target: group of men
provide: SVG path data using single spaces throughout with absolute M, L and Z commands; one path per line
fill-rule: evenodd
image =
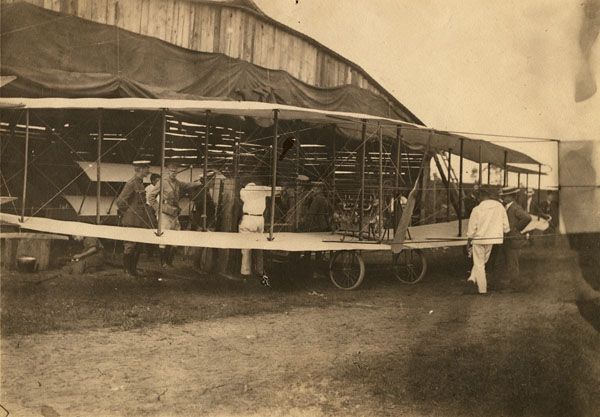
M 161 228 L 165 230 L 181 230 L 179 218 L 181 210 L 179 203 L 180 199 L 186 194 L 191 194 L 203 187 L 203 182 L 183 182 L 177 179 L 178 167 L 175 163 L 169 162 L 166 167 L 168 174 L 167 178 L 162 178 L 156 174 L 152 174 L 151 183 L 148 187 L 144 187 L 143 179 L 150 174 L 150 161 L 133 161 L 134 175 L 124 186 L 116 201 L 119 216 L 122 226 L 142 228 L 155 228 L 160 218 Z M 137 264 L 143 247 L 140 243 L 124 241 L 123 267 L 127 273 L 134 276 L 138 276 Z M 171 246 L 159 245 L 161 267 L 172 266 L 174 251 Z
M 531 215 L 517 203 L 517 197 L 520 189 L 513 187 L 504 187 L 499 193 L 491 187 L 483 187 L 478 190 L 479 198 L 479 204 L 472 209 L 469 220 L 467 233 L 469 253 L 472 259 L 472 267 L 467 282 L 468 288 L 466 293 L 486 294 L 488 289 L 518 291 L 526 290 L 530 284 L 519 275 L 519 257 L 520 249 L 525 245 L 525 236 L 521 233 L 532 220 Z M 492 280 L 488 286 L 488 275 Z
M 521 279 L 519 273 L 519 252 L 525 241 L 525 237 L 521 232 L 533 218 L 516 202 L 519 189 L 505 186 L 499 193 L 491 187 L 483 187 L 478 190 L 478 204 L 471 209 L 467 234 L 472 266 L 468 280 L 469 292 L 484 294 L 490 289 L 500 290 L 505 289 L 522 290 L 528 287 L 528 283 Z M 168 177 L 162 178 L 156 174 L 152 174 L 150 186 L 145 187 L 143 181 L 150 173 L 150 161 L 133 161 L 134 175 L 124 186 L 116 201 L 121 224 L 126 227 L 155 228 L 159 220 L 163 230 L 181 230 L 179 216 L 181 212 L 179 204 L 181 197 L 199 192 L 205 183 L 204 179 L 196 182 L 183 182 L 177 179 L 179 168 L 174 162 L 167 164 Z M 263 233 L 267 197 L 271 196 L 271 187 L 249 182 L 240 190 L 240 197 L 243 207 L 243 215 L 239 224 L 239 233 Z M 310 203 L 306 208 L 302 231 L 319 232 L 331 230 L 331 208 L 321 185 L 316 184 L 311 194 Z M 246 280 L 254 273 L 264 286 L 270 286 L 269 279 L 265 273 L 261 250 L 243 250 L 240 271 L 241 279 Z M 143 245 L 135 242 L 125 241 L 123 245 L 123 266 L 127 274 L 138 276 L 137 265 Z M 94 244 L 88 239 L 83 253 L 76 256 L 77 260 L 94 259 L 102 249 L 100 243 Z M 163 267 L 172 266 L 175 248 L 160 245 L 160 263 Z M 281 187 L 276 187 L 276 194 L 282 193 Z M 488 286 L 488 274 L 492 280 Z
M 167 178 L 162 178 L 156 174 L 152 174 L 150 186 L 144 187 L 143 181 L 149 174 L 149 161 L 133 161 L 134 175 L 125 185 L 116 202 L 122 227 L 155 228 L 160 217 L 162 230 L 181 230 L 179 216 L 181 212 L 179 202 L 183 196 L 197 194 L 205 183 L 204 178 L 197 182 L 183 182 L 177 179 L 178 165 L 169 162 L 166 167 L 168 174 Z M 243 210 L 238 229 L 239 233 L 264 233 L 264 217 L 267 199 L 272 193 L 271 187 L 249 181 L 242 188 L 239 195 Z M 329 207 L 321 186 L 317 184 L 314 189 L 310 205 L 307 210 L 305 222 L 306 231 L 329 231 Z M 265 270 L 261 250 L 242 250 L 242 255 L 239 279 L 246 281 L 255 274 L 261 284 L 268 287 L 270 282 Z M 124 242 L 123 266 L 127 273 L 134 276 L 138 275 L 137 265 L 143 245 L 135 242 Z M 163 267 L 172 266 L 175 248 L 160 245 L 160 262 Z M 282 187 L 276 187 L 276 195 L 281 193 Z

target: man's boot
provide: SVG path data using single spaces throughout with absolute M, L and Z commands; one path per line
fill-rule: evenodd
M 175 248 L 176 247 L 171 246 L 167 247 L 166 256 L 166 263 L 169 267 L 173 267 L 173 262 L 175 255 Z
M 132 263 L 132 273 L 134 276 L 138 276 L 141 275 L 137 268 L 141 252 L 139 249 L 134 252 Z
M 162 268 L 166 268 L 167 264 L 167 248 L 159 248 L 160 260 L 160 265 Z
M 124 253 L 123 256 L 123 268 L 125 273 L 129 275 L 130 273 L 131 266 L 131 262 L 132 254 L 128 253 Z

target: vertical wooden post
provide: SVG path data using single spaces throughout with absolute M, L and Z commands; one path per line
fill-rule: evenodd
M 192 213 L 193 199 L 191 198 L 189 199 L 188 208 L 188 214 L 190 219 L 189 224 L 189 230 L 193 230 L 191 228 L 192 224 L 191 219 Z M 194 182 L 193 181 L 193 164 L 191 164 L 189 165 L 190 173 L 190 183 Z
M 208 144 L 210 132 L 210 110 L 206 110 L 205 133 L 204 149 L 203 172 L 203 192 L 202 223 L 203 231 L 207 231 L 207 208 L 208 186 L 208 181 L 207 177 L 208 171 Z
M 451 197 L 450 192 L 451 194 L 451 177 L 452 169 L 451 162 L 452 152 L 452 148 L 449 148 L 448 153 L 448 163 L 447 178 L 446 195 L 447 199 L 446 206 L 447 206 L 446 213 L 446 219 L 449 223 L 450 219 L 450 215 Z
M 541 182 L 542 168 L 542 164 L 538 164 L 538 181 L 537 204 L 538 208 L 537 209 L 538 215 L 538 219 L 539 221 L 541 210 Z
M 460 140 L 460 152 L 459 169 L 460 169 L 459 176 L 459 188 L 458 192 L 459 196 L 459 202 L 458 206 L 459 210 L 458 217 L 458 236 L 460 237 L 462 234 L 462 228 L 463 206 L 463 163 L 464 157 L 463 159 L 464 147 L 464 140 L 462 137 Z
M 361 171 L 361 180 L 359 194 L 359 240 L 362 240 L 363 230 L 363 212 L 365 195 L 365 167 L 366 145 L 366 131 L 367 127 L 366 120 L 363 120 L 361 138 L 362 142 L 361 147 Z
M 29 107 L 26 110 L 26 126 L 25 137 L 24 164 L 23 179 L 22 198 L 21 213 L 21 217 L 20 221 L 24 222 L 25 211 L 26 207 L 27 188 L 28 172 L 29 150 Z
M 507 171 L 508 165 L 507 163 L 508 159 L 508 151 L 504 151 L 504 160 L 503 167 L 504 173 L 503 171 L 504 176 L 503 181 L 503 187 L 506 187 L 508 184 L 508 169 Z
M 379 124 L 378 134 L 379 144 L 379 177 L 378 186 L 379 190 L 378 221 L 378 228 L 379 232 L 378 241 L 382 239 L 384 235 L 383 226 L 383 207 L 384 203 L 383 180 L 383 141 L 382 128 Z
M 430 145 L 433 138 L 434 132 L 432 129 L 429 134 L 427 151 L 423 153 L 423 158 L 420 170 L 420 180 L 421 182 L 420 187 L 422 191 L 420 194 L 420 210 L 419 214 L 420 222 L 424 224 L 426 217 L 427 199 L 431 172 L 430 171 L 430 165 L 431 161 L 429 153 Z
M 401 165 L 401 157 L 402 135 L 401 128 L 398 124 L 396 134 L 396 165 L 394 191 L 394 230 L 400 219 L 401 203 L 400 204 L 401 196 L 400 188 Z
M 520 188 L 521 188 L 521 174 L 519 171 L 517 174 L 517 187 Z
M 333 135 L 332 138 L 333 170 L 332 174 L 331 193 L 332 191 L 331 200 L 331 214 L 335 213 L 337 192 L 336 187 L 336 172 L 337 166 L 336 162 L 337 150 L 335 133 L 335 129 L 331 129 Z M 332 227 L 332 233 L 335 232 L 334 227 Z
M 98 115 L 98 124 L 97 147 L 97 158 L 96 162 L 97 168 L 96 191 L 96 225 L 101 223 L 100 209 L 101 187 L 101 158 L 102 152 L 103 130 L 103 116 L 101 108 Z
M 527 173 L 525 174 L 526 186 L 526 190 L 529 190 L 529 173 Z
M 482 146 L 480 142 L 479 146 L 478 165 L 478 184 L 481 188 L 482 184 Z
M 159 198 L 158 217 L 157 230 L 156 234 L 161 237 L 162 233 L 162 207 L 164 202 L 163 193 L 163 189 L 165 161 L 166 132 L 166 109 L 162 109 L 162 121 L 161 144 L 161 158 L 160 175 L 161 179 L 159 187 Z
M 488 165 L 487 183 L 489 186 L 491 182 L 491 173 L 492 167 L 491 163 L 486 164 Z
M 295 231 L 299 231 L 300 217 L 300 210 L 301 206 L 300 199 L 300 183 L 298 179 L 300 172 L 300 139 L 298 134 L 294 143 L 295 151 L 295 160 L 294 164 L 295 170 L 295 191 L 294 202 L 295 206 L 294 213 Z
M 240 146 L 241 138 L 239 139 L 236 138 L 234 141 L 233 169 L 234 181 L 234 192 L 237 196 L 238 191 L 239 181 L 239 162 Z
M 279 110 L 276 109 L 272 112 L 274 113 L 273 118 L 274 123 L 273 130 L 273 136 L 272 153 L 271 157 L 272 161 L 272 172 L 271 195 L 270 214 L 269 235 L 268 240 L 272 241 L 274 239 L 273 232 L 274 234 L 275 212 L 276 207 L 275 202 L 276 191 L 277 173 L 277 163 L 278 133 L 278 125 L 279 121 L 278 116 Z
M 437 181 L 434 180 L 432 183 L 433 201 L 433 205 L 432 203 L 433 208 L 432 217 L 433 223 L 436 223 L 437 219 Z

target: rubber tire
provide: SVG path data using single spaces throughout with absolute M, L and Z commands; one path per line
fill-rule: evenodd
M 330 278 L 333 284 L 338 288 L 344 290 L 353 290 L 359 287 L 364 280 L 365 270 L 365 266 L 364 261 L 361 255 L 356 251 L 336 251 L 331 258 L 329 265 L 329 272 Z M 337 282 L 336 277 L 336 273 L 333 267 L 334 267 L 335 261 L 341 256 L 346 256 L 349 254 L 356 263 L 355 265 L 358 269 L 358 277 L 349 286 L 342 283 Z
M 418 249 L 404 249 L 399 253 L 393 255 L 393 268 L 395 277 L 401 282 L 409 285 L 413 285 L 421 281 L 425 276 L 427 272 L 428 267 L 427 263 L 427 259 L 425 255 L 422 250 Z M 415 254 L 418 256 L 421 266 L 419 273 L 411 280 L 405 279 L 403 274 L 399 271 L 399 266 L 398 262 L 403 258 L 401 257 L 411 256 L 411 257 Z

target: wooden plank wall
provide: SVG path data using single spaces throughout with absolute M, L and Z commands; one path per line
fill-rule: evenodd
M 219 52 L 234 58 L 238 58 L 269 69 L 283 70 L 306 83 L 317 87 L 333 87 L 348 84 L 352 84 L 384 96 L 380 89 L 369 82 L 361 72 L 324 50 L 302 38 L 277 27 L 265 19 L 245 10 L 215 4 L 199 3 L 192 0 L 24 0 L 29 3 L 51 10 L 70 14 L 99 23 L 113 25 L 142 35 L 151 36 L 188 49 L 205 52 Z M 11 3 L 23 0 L 0 0 L 4 3 Z

